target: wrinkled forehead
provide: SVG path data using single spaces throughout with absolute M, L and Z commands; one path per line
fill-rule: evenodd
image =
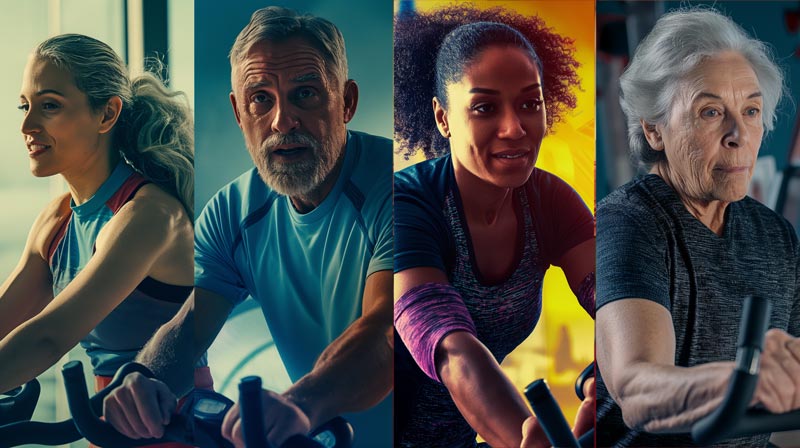
M 323 83 L 327 83 L 333 72 L 331 65 L 320 50 L 305 38 L 297 36 L 276 41 L 264 40 L 254 43 L 240 60 L 234 64 L 232 71 L 232 84 L 235 90 L 240 89 L 245 85 L 258 78 L 262 78 L 276 82 L 282 78 L 291 79 L 318 79 Z
M 757 75 L 753 67 L 747 59 L 738 52 L 727 51 L 720 53 L 703 57 L 684 76 L 679 79 L 678 86 L 678 97 L 686 103 L 690 103 L 699 97 L 711 95 L 733 99 L 761 98 L 761 86 Z

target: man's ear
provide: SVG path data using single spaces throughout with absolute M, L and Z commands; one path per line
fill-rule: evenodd
M 355 81 L 350 79 L 345 82 L 344 91 L 344 123 L 349 123 L 355 114 L 357 108 L 359 95 L 358 87 Z
M 238 125 L 241 129 L 241 122 L 238 108 L 236 98 L 233 92 L 231 91 L 229 95 L 229 97 L 233 110 Z
M 100 134 L 108 133 L 113 127 L 121 114 L 123 105 L 121 98 L 117 96 L 112 96 L 103 107 L 101 120 L 99 130 L 98 130 Z
M 449 139 L 450 135 L 448 119 L 447 112 L 437 97 L 432 98 L 432 103 L 436 124 L 438 129 L 440 133 L 444 138 Z
M 641 119 L 640 121 L 643 131 L 645 137 L 652 149 L 659 151 L 664 151 L 664 144 L 662 135 L 661 130 L 659 125 L 648 123 Z

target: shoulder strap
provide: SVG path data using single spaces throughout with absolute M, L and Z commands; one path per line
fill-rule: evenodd
M 151 182 L 138 173 L 133 172 L 120 187 L 106 202 L 106 204 L 114 215 L 126 203 L 131 200 L 141 187 Z
M 52 258 L 59 244 L 64 237 L 67 228 L 72 216 L 72 209 L 67 205 L 67 213 L 59 223 L 55 226 L 52 237 L 48 246 L 47 255 L 47 260 L 48 264 L 52 264 Z M 66 195 L 63 201 L 69 202 L 71 196 Z

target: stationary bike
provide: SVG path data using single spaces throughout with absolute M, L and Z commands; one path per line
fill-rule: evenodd
M 120 385 L 127 374 L 138 372 L 151 379 L 154 375 L 144 366 L 132 362 L 122 367 L 108 386 L 89 399 L 82 364 L 76 360 L 65 365 L 62 370 L 69 408 L 73 418 L 58 423 L 30 422 L 39 394 L 39 385 L 36 380 L 5 394 L 0 403 L 0 447 L 5 448 L 25 444 L 58 445 L 70 443 L 85 438 L 94 444 L 102 447 L 127 448 L 167 442 L 178 442 L 202 448 L 233 448 L 231 444 L 221 436 L 221 427 L 224 416 L 233 405 L 233 401 L 218 393 L 197 389 L 190 394 L 180 411 L 172 417 L 163 437 L 158 439 L 130 439 L 119 433 L 108 423 L 101 420 L 103 400 L 112 390 Z M 270 448 L 264 434 L 260 396 L 261 380 L 257 377 L 249 377 L 242 380 L 240 391 L 243 427 L 248 448 Z M 353 438 L 353 430 L 347 421 L 340 417 L 336 417 L 313 431 L 310 435 L 295 435 L 282 444 L 280 448 L 350 448 Z M 255 399 L 257 406 L 251 404 Z M 257 432 L 260 424 L 261 432 Z

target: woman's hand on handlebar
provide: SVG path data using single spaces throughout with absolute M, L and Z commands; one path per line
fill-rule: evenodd
M 573 429 L 573 433 L 577 439 L 579 437 L 594 427 L 596 410 L 595 409 L 596 395 L 595 378 L 589 378 L 584 384 L 583 391 L 586 398 L 582 401 L 577 413 Z M 548 439 L 543 429 L 535 416 L 531 416 L 524 421 L 522 427 L 522 440 L 520 448 L 546 448 L 550 446 Z
M 310 420 L 302 410 L 288 398 L 274 392 L 262 389 L 261 395 L 264 424 L 267 439 L 270 445 L 278 447 L 293 435 L 300 434 L 306 435 L 311 431 Z M 234 444 L 236 448 L 244 448 L 244 438 L 238 402 L 227 412 L 222 425 L 222 435 Z
M 596 411 L 596 387 L 595 378 L 593 377 L 586 380 L 583 386 L 583 393 L 586 398 L 582 401 L 577 413 L 573 429 L 573 433 L 578 439 L 585 433 L 592 429 L 595 425 Z
M 777 329 L 770 329 L 766 334 L 760 365 L 759 379 L 753 397 L 752 405 L 760 404 L 773 413 L 785 413 L 793 410 L 800 409 L 800 338 L 794 338 L 784 331 Z
M 146 377 L 138 372 L 134 372 L 127 375 L 120 386 L 113 390 L 104 400 L 104 417 L 115 429 L 127 437 L 135 439 L 146 438 L 161 438 L 164 434 L 164 426 L 168 425 L 177 405 L 177 398 L 162 381 Z

